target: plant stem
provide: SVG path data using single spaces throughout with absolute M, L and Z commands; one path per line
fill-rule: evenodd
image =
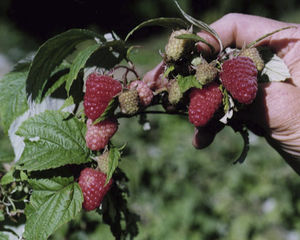
M 120 112 L 116 114 L 116 117 L 119 118 L 129 118 L 137 116 L 140 114 L 162 114 L 175 115 L 184 116 L 188 116 L 188 114 L 187 113 L 179 112 L 170 112 L 154 110 L 148 110 L 150 111 L 145 111 L 137 112 L 136 114 L 132 115 L 125 114 Z

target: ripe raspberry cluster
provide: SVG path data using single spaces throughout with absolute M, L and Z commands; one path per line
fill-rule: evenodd
M 153 93 L 146 83 L 136 79 L 128 84 L 121 83 L 121 81 L 115 79 L 110 75 L 93 72 L 88 77 L 86 81 L 86 88 L 83 105 L 85 114 L 87 118 L 86 124 L 87 128 L 85 138 L 87 147 L 91 150 L 95 152 L 97 164 L 97 169 L 89 168 L 82 169 L 79 179 L 79 183 L 84 197 L 83 208 L 88 211 L 93 210 L 99 207 L 103 198 L 110 188 L 113 180 L 111 178 L 108 183 L 105 184 L 108 172 L 109 155 L 107 150 L 109 147 L 110 140 L 118 129 L 118 120 L 114 113 L 114 111 L 106 117 L 101 120 L 101 117 L 109 106 L 110 102 L 115 99 L 117 102 L 121 113 L 130 116 L 136 114 L 141 110 L 151 104 L 153 97 Z M 100 120 L 99 122 L 94 122 Z
M 197 49 L 195 39 L 177 38 L 183 35 L 187 35 L 191 32 L 182 29 L 172 33 L 165 48 L 165 53 L 163 57 L 165 70 L 164 75 L 165 80 L 159 79 L 162 84 L 149 85 L 138 78 L 129 82 L 127 78 L 115 79 L 113 75 L 114 71 L 110 70 L 108 74 L 93 72 L 87 77 L 85 94 L 83 103 L 87 129 L 85 137 L 86 145 L 91 151 L 97 163 L 97 169 L 86 168 L 80 173 L 79 182 L 84 198 L 83 207 L 88 211 L 99 207 L 104 196 L 111 187 L 113 179 L 106 179 L 109 174 L 109 163 L 110 159 L 109 152 L 111 139 L 118 130 L 118 118 L 124 116 L 129 117 L 147 113 L 147 107 L 155 105 L 162 105 L 165 109 L 165 113 L 169 112 L 187 115 L 190 122 L 196 127 L 203 127 L 214 121 L 219 121 L 228 109 L 228 99 L 231 98 L 237 103 L 235 109 L 251 104 L 255 99 L 258 87 L 257 78 L 262 69 L 264 63 L 256 48 L 248 48 L 228 54 L 226 53 L 213 60 L 205 59 Z
M 180 38 L 180 35 L 188 33 L 184 30 L 177 30 L 172 33 L 165 48 L 164 61 L 165 71 L 169 87 L 168 88 L 169 102 L 175 109 L 184 111 L 187 108 L 189 120 L 195 127 L 203 127 L 211 121 L 219 121 L 225 115 L 228 110 L 228 98 L 231 97 L 236 104 L 235 110 L 239 110 L 238 108 L 252 103 L 255 99 L 258 87 L 258 75 L 264 67 L 264 63 L 256 47 L 251 47 L 233 51 L 229 53 L 224 52 L 215 59 L 205 59 L 196 47 L 197 43 L 193 38 Z M 182 106 L 182 102 L 187 103 Z M 189 84 L 188 88 L 184 87 Z

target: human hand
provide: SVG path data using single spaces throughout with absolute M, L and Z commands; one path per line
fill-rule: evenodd
M 282 58 L 290 71 L 291 77 L 290 82 L 281 82 L 261 83 L 255 100 L 247 110 L 239 113 L 240 120 L 246 123 L 247 127 L 254 132 L 265 137 L 271 146 L 275 148 L 281 155 L 294 169 L 300 175 L 300 57 L 299 53 L 300 49 L 300 33 L 299 24 L 293 24 L 281 22 L 261 17 L 241 14 L 228 14 L 212 24 L 211 26 L 218 34 L 222 41 L 224 47 L 232 46 L 240 48 L 266 34 L 278 29 L 293 25 L 299 28 L 293 28 L 279 32 L 259 42 L 259 45 L 266 45 L 276 52 L 278 56 Z M 193 144 L 196 148 L 200 149 L 209 145 L 213 140 L 220 128 L 202 127 L 196 129 Z M 146 74 L 144 78 L 145 81 L 154 85 L 163 82 L 161 77 L 162 69 L 162 62 L 156 68 Z M 211 35 L 202 31 L 199 35 L 215 47 L 218 52 L 219 45 L 216 39 Z M 199 49 L 203 52 L 208 52 L 211 50 L 204 44 L 199 44 Z

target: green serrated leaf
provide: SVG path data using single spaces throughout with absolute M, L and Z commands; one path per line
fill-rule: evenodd
M 20 171 L 20 180 L 23 181 L 27 181 L 28 180 L 28 176 L 27 175 L 24 171 Z
M 207 24 L 201 21 L 196 19 L 189 15 L 185 12 L 183 10 L 180 6 L 177 1 L 174 0 L 175 3 L 178 8 L 185 19 L 192 24 L 197 27 L 209 33 L 216 38 L 219 44 L 220 48 L 219 52 L 222 52 L 223 50 L 223 45 L 221 40 L 219 36 L 215 30 L 213 29 Z
M 148 20 L 143 22 L 130 31 L 127 35 L 125 39 L 126 42 L 131 36 L 135 32 L 140 29 L 144 27 L 151 26 L 158 26 L 170 28 L 179 28 L 177 27 L 184 28 L 188 28 L 189 26 L 185 21 L 179 18 L 168 18 L 160 17 L 162 18 L 157 18 Z
M 91 67 L 96 66 L 101 68 L 110 69 L 112 68 L 126 58 L 126 56 L 128 49 L 124 41 L 120 40 L 114 40 L 105 43 L 100 46 L 90 57 L 86 63 L 86 67 Z
M 173 65 L 172 65 L 168 66 L 168 67 L 164 73 L 163 77 L 167 78 L 170 73 L 175 69 L 175 66 Z
M 30 179 L 29 183 L 34 190 L 30 199 L 30 204 L 26 206 L 25 212 L 27 220 L 26 222 L 24 236 L 28 240 L 45 240 L 57 229 L 62 225 L 75 218 L 82 208 L 83 197 L 82 192 L 77 182 L 74 182 L 74 178 L 65 178 L 57 177 L 59 178 L 45 179 Z
M 238 159 L 234 161 L 234 164 L 239 163 L 243 163 L 245 161 L 247 154 L 249 150 L 249 135 L 248 131 L 246 127 L 243 127 L 239 132 L 241 135 L 243 139 L 244 143 L 243 149 L 241 154 Z
M 180 88 L 181 93 L 185 93 L 187 91 L 191 88 L 195 87 L 196 88 L 202 88 L 202 86 L 196 78 L 195 75 L 191 75 L 187 76 L 178 75 L 176 78 L 178 82 L 178 84 Z
M 121 157 L 121 150 L 124 148 L 118 148 L 113 146 L 113 147 L 110 148 L 108 158 L 108 169 L 106 181 L 106 185 L 110 180 L 111 179 L 114 172 L 117 167 L 118 167 L 119 161 Z
M 48 79 L 55 68 L 70 54 L 75 50 L 75 46 L 84 41 L 97 38 L 103 41 L 103 37 L 91 31 L 82 29 L 71 29 L 52 38 L 48 40 L 39 48 L 30 68 L 26 85 L 27 96 L 32 96 L 32 99 L 39 101 L 41 100 L 42 93 Z
M 36 171 L 60 167 L 69 164 L 82 164 L 90 161 L 89 155 L 89 151 L 85 143 L 85 124 L 76 118 L 72 118 L 68 120 L 64 120 L 70 115 L 66 112 L 54 111 L 46 111 L 29 119 L 27 119 L 18 129 L 17 134 L 25 138 L 25 149 L 18 163 L 18 164 L 22 170 Z
M 74 101 L 73 96 L 69 96 L 65 101 L 63 105 L 61 106 L 59 110 L 61 111 L 62 110 L 65 108 L 70 106 L 74 104 Z
M 12 123 L 16 118 L 24 113 L 28 108 L 26 94 L 25 90 L 26 80 L 28 73 L 23 67 L 21 71 L 14 71 L 7 74 L 0 80 L 0 103 L 1 101 L 0 108 L 0 113 L 3 130 L 7 133 L 9 128 Z
M 192 40 L 192 41 L 205 43 L 211 50 L 213 52 L 215 51 L 214 47 L 204 39 L 199 36 L 196 34 L 191 33 L 189 34 L 182 34 L 175 37 L 175 38 L 179 39 L 183 39 Z
M 89 46 L 84 49 L 78 53 L 74 60 L 73 61 L 70 70 L 66 79 L 66 90 L 69 95 L 69 93 L 70 89 L 73 82 L 76 79 L 79 72 L 85 65 L 90 56 L 98 49 L 100 45 L 99 44 L 96 44 Z
M 113 97 L 115 98 L 111 99 L 108 105 L 105 110 L 100 116 L 100 117 L 96 119 L 93 123 L 94 124 L 96 124 L 104 120 L 113 114 L 115 110 L 118 106 L 118 99 L 117 97 Z
M 13 175 L 15 171 L 16 170 L 12 169 L 6 173 L 1 179 L 0 183 L 2 184 L 0 185 L 6 185 L 11 183 L 15 181 L 15 179 Z
M 51 95 L 52 94 L 57 90 L 66 82 L 71 65 L 65 61 L 63 61 L 63 63 L 52 72 L 50 78 L 47 83 L 44 90 L 46 91 L 44 92 L 42 97 L 44 98 Z

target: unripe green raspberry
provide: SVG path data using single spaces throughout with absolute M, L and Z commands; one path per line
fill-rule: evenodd
M 172 105 L 176 105 L 180 100 L 183 96 L 180 90 L 179 84 L 178 84 L 177 80 L 172 80 L 170 83 L 168 90 L 168 100 Z
M 102 155 L 98 156 L 97 156 L 95 160 L 97 161 L 98 165 L 98 169 L 102 172 L 106 174 L 108 173 L 109 157 L 109 151 L 105 151 Z
M 254 47 L 250 48 L 246 48 L 242 50 L 241 51 L 239 55 L 240 56 L 247 57 L 251 58 L 251 59 L 254 63 L 258 71 L 261 71 L 264 67 L 264 62 L 260 55 L 258 49 Z
M 218 73 L 218 71 L 216 67 L 213 64 L 204 62 L 203 63 L 197 66 L 196 69 L 196 79 L 203 85 L 207 84 L 213 81 L 216 77 Z
M 118 98 L 120 105 L 121 111 L 126 114 L 131 115 L 135 114 L 139 109 L 139 101 L 138 94 L 137 90 L 129 90 L 121 93 Z
M 176 61 L 180 59 L 184 54 L 186 52 L 191 49 L 192 43 L 193 43 L 191 40 L 187 39 L 179 39 L 175 37 L 184 34 L 188 34 L 190 33 L 186 30 L 182 29 L 180 30 L 174 31 L 171 35 L 167 44 L 165 48 L 166 58 L 167 61 Z

